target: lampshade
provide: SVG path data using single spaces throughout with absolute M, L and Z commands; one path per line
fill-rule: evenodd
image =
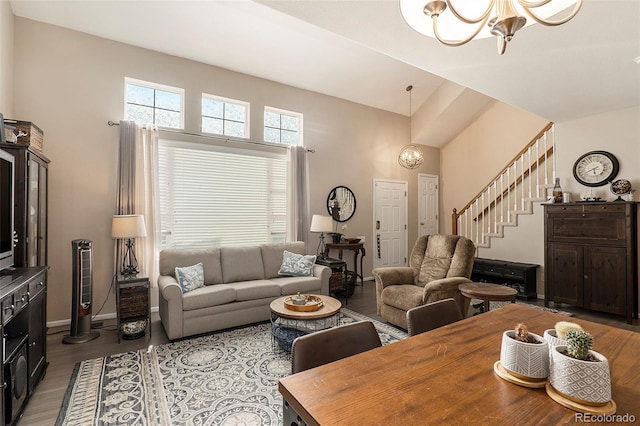
M 144 217 L 143 215 L 114 215 L 112 219 L 112 237 L 117 239 L 120 238 L 125 238 L 146 237 L 146 229 Z
M 333 220 L 331 216 L 313 215 L 312 218 L 310 230 L 312 232 L 333 232 Z

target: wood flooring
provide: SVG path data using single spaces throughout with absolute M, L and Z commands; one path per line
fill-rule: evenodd
M 153 313 L 152 318 L 152 335 L 151 340 L 147 337 L 135 340 L 124 340 L 118 345 L 115 329 L 115 322 L 105 322 L 104 328 L 100 330 L 100 337 L 90 342 L 74 345 L 62 344 L 63 335 L 68 334 L 68 329 L 58 328 L 48 330 L 47 343 L 47 354 L 49 365 L 45 376 L 30 400 L 18 424 L 22 426 L 52 426 L 55 422 L 61 406 L 65 392 L 75 366 L 79 361 L 96 358 L 111 354 L 146 348 L 149 344 L 160 345 L 168 342 L 157 313 Z M 376 315 L 375 286 L 373 282 L 369 281 L 355 288 L 354 294 L 348 301 L 345 307 L 378 320 L 383 320 Z M 577 308 L 562 306 L 561 309 L 572 312 L 575 317 L 633 331 L 640 332 L 639 322 L 635 318 L 632 325 L 627 325 L 623 317 L 590 312 Z M 542 300 L 528 302 L 534 304 L 543 305 Z

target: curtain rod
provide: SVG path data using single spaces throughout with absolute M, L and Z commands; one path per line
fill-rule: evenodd
M 175 130 L 165 129 L 159 129 L 159 131 L 190 136 L 214 139 L 221 140 L 225 142 L 230 142 L 245 143 L 287 149 L 291 145 L 286 145 L 253 141 L 248 140 L 236 139 L 231 138 L 212 135 L 206 135 L 194 133 Z M 119 126 L 119 123 L 110 120 L 106 123 L 110 126 Z M 315 153 L 314 149 L 305 148 L 305 151 L 311 153 Z

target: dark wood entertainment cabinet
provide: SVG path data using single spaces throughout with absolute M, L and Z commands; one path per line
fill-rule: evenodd
M 47 367 L 46 346 L 46 319 L 47 267 L 29 267 L 0 271 L 0 307 L 2 339 L 2 355 L 3 367 L 0 371 L 0 382 L 3 388 L 3 397 L 0 404 L 2 424 L 12 425 L 16 423 L 26 404 L 39 382 L 44 376 Z
M 594 202 L 555 204 L 544 204 L 545 220 L 545 306 L 549 307 L 549 302 L 563 303 L 596 311 L 611 313 L 625 316 L 627 323 L 631 325 L 633 316 L 637 318 L 638 304 L 638 213 L 637 202 Z

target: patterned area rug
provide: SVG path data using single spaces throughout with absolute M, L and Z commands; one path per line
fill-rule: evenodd
M 280 425 L 282 421 L 282 399 L 277 388 L 278 379 L 291 374 L 290 356 L 273 344 L 269 322 L 163 345 L 154 348 L 119 354 L 79 363 L 73 373 L 56 425 L 230 425 Z M 373 320 L 383 344 L 389 344 L 407 337 L 406 333 L 392 326 Z M 371 319 L 343 307 L 341 324 Z
M 568 312 L 552 308 L 547 308 L 543 306 L 539 306 L 516 300 L 516 304 L 550 312 L 562 315 L 569 316 L 573 316 L 573 313 Z M 483 303 L 482 300 L 476 299 L 471 299 L 471 304 L 468 313 L 467 317 L 472 316 L 480 311 L 479 309 L 474 307 L 474 305 L 479 305 Z M 492 310 L 500 308 L 510 304 L 510 302 L 498 302 L 490 301 L 489 309 Z

